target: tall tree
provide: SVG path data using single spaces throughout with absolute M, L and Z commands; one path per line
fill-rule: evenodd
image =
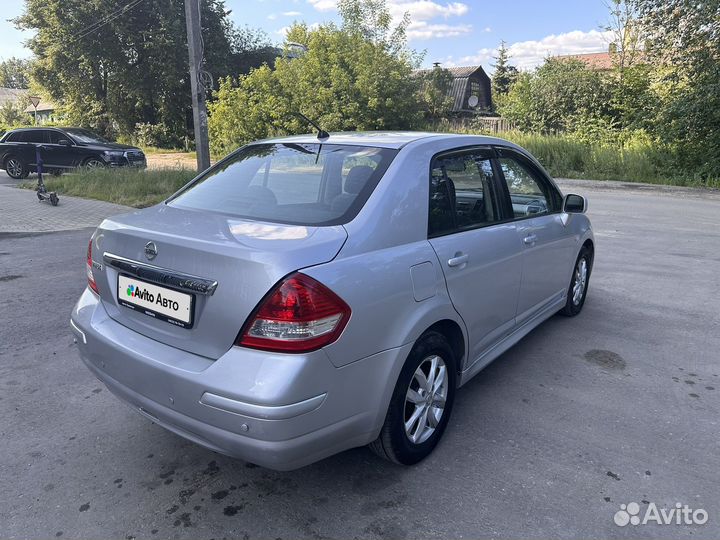
M 609 13 L 608 22 L 602 28 L 610 37 L 611 41 L 609 47 L 615 80 L 611 81 L 612 89 L 612 103 L 617 112 L 617 128 L 622 129 L 645 129 L 655 120 L 653 98 L 651 88 L 653 69 L 647 64 L 642 47 L 642 31 L 638 19 L 637 5 L 631 0 L 609 0 L 605 3 Z
M 608 23 L 601 28 L 611 36 L 611 49 L 613 63 L 621 78 L 625 75 L 625 69 L 636 65 L 642 56 L 642 39 L 640 27 L 638 23 L 638 13 L 636 3 L 632 0 L 609 0 L 605 3 L 609 13 Z
M 20 28 L 34 30 L 29 46 L 37 58 L 33 71 L 34 78 L 41 84 L 52 99 L 62 105 L 68 121 L 91 127 L 107 134 L 132 135 L 137 123 L 159 124 L 178 141 L 186 134 L 187 115 L 190 102 L 183 0 L 26 0 L 25 13 L 15 21 Z M 204 44 L 205 69 L 217 77 L 233 74 L 237 51 L 233 47 L 237 34 L 229 20 L 223 0 L 202 0 L 202 17 Z
M 25 89 L 30 87 L 30 75 L 31 61 L 14 57 L 12 57 L 4 61 L 0 62 L 0 87 L 19 89 Z
M 453 98 L 450 94 L 450 90 L 454 79 L 452 74 L 448 69 L 444 69 L 438 66 L 420 73 L 420 87 L 418 93 L 421 107 L 430 119 L 439 119 L 448 115 L 452 108 L 453 102 Z
M 248 141 L 276 134 L 308 132 L 311 128 L 296 115 L 300 112 L 315 120 L 327 131 L 377 129 L 409 129 L 416 125 L 422 116 L 415 96 L 419 81 L 411 75 L 414 67 L 413 54 L 406 49 L 404 40 L 397 37 L 404 35 L 404 27 L 392 30 L 390 18 L 382 14 L 386 11 L 385 3 L 378 0 L 354 0 L 346 3 L 341 2 L 341 14 L 345 17 L 340 28 L 330 22 L 313 30 L 303 23 L 293 25 L 287 35 L 288 42 L 300 43 L 307 48 L 303 54 L 286 55 L 275 62 L 275 70 L 266 65 L 235 81 L 227 79 L 222 83 L 215 102 L 210 104 L 210 127 L 211 142 L 216 152 L 227 152 Z M 359 12 L 363 21 L 373 20 L 373 27 L 367 31 L 356 16 Z
M 679 154 L 696 170 L 700 164 L 703 177 L 720 177 L 720 0 L 699 1 L 691 0 L 631 0 L 638 14 L 638 21 L 645 37 L 646 53 L 660 67 L 663 77 L 659 85 L 666 90 L 656 128 L 656 133 L 665 140 L 680 145 Z
M 492 81 L 492 89 L 496 96 L 501 95 L 506 95 L 517 77 L 518 72 L 517 68 L 509 64 L 509 53 L 505 41 L 501 41 L 496 58 L 494 57 L 495 62 L 493 65 L 494 71 Z

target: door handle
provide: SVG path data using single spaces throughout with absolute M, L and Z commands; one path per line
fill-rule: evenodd
M 455 256 L 447 261 L 448 266 L 453 267 L 461 266 L 467 262 L 469 258 L 467 254 L 463 254 L 459 251 Z
M 528 245 L 536 243 L 537 237 L 535 234 L 531 234 L 527 236 L 523 239 L 523 242 Z

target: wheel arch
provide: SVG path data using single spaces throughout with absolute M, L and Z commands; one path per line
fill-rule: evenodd
M 594 240 L 591 238 L 587 238 L 583 243 L 581 247 L 581 249 L 586 248 L 589 250 L 590 254 L 590 269 L 592 269 L 593 264 L 594 260 L 595 252 Z
M 461 327 L 456 320 L 449 319 L 442 319 L 433 324 L 424 331 L 423 334 L 432 331 L 442 334 L 447 340 L 452 350 L 455 357 L 457 374 L 461 373 L 464 365 L 467 347 L 465 335 Z

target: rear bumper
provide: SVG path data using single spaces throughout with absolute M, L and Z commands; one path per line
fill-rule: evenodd
M 72 312 L 71 325 L 83 362 L 112 392 L 144 415 L 165 428 L 210 449 L 273 469 L 288 470 L 300 467 L 346 449 L 370 443 L 379 433 L 397 376 L 411 345 L 385 351 L 336 369 L 322 350 L 303 355 L 277 354 L 234 347 L 215 361 L 174 348 L 146 337 L 121 325 L 109 317 L 95 295 L 86 289 Z

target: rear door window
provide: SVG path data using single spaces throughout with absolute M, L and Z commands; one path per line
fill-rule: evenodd
M 499 209 L 494 192 L 494 173 L 490 150 L 475 149 L 442 155 L 434 159 L 431 166 L 429 215 L 428 224 L 428 235 L 432 237 L 491 224 L 500 221 Z
M 46 130 L 35 129 L 33 130 L 28 130 L 21 132 L 23 136 L 21 140 L 24 142 L 39 144 L 48 142 L 47 141 L 45 136 Z
M 168 201 L 169 205 L 212 211 L 260 221 L 309 225 L 332 225 L 347 223 L 358 213 L 397 153 L 394 149 L 347 145 L 282 143 L 284 144 L 260 144 L 247 146 L 218 164 Z

